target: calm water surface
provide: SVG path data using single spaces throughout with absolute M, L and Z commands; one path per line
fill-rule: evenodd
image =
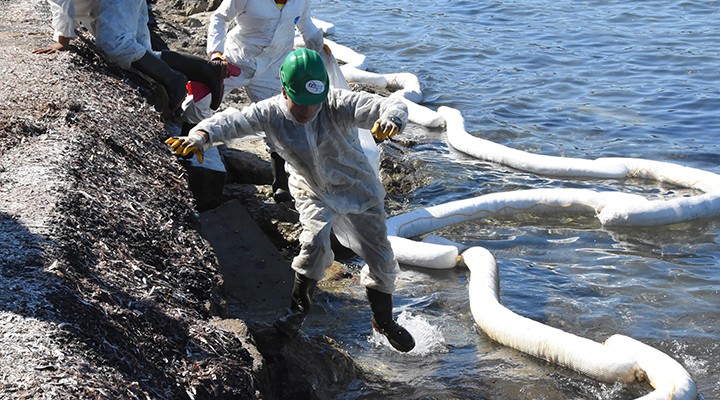
M 333 39 L 368 56 L 370 71 L 385 73 L 408 71 L 420 77 L 427 107 L 450 106 L 461 110 L 470 133 L 515 148 L 548 155 L 587 158 L 610 156 L 635 157 L 676 163 L 720 173 L 720 3 L 713 1 L 476 1 L 418 0 L 411 2 L 313 0 L 314 15 L 337 26 Z M 589 217 L 556 216 L 470 222 L 434 233 L 465 244 L 487 247 L 499 263 L 503 304 L 519 314 L 599 342 L 618 332 L 655 346 L 680 362 L 691 373 L 704 399 L 720 399 L 720 240 L 720 219 L 652 228 L 608 229 Z M 403 267 L 396 299 L 397 310 L 414 332 L 422 332 L 416 352 L 401 355 L 369 336 L 367 304 L 361 286 L 353 285 L 338 293 L 321 293 L 307 330 L 331 335 L 368 370 L 389 379 L 391 385 L 356 384 L 342 399 L 408 398 L 469 399 L 632 399 L 648 392 L 646 385 L 606 385 L 499 345 L 477 331 L 469 308 L 466 270 L 435 271 Z M 679 188 L 643 181 L 564 180 L 539 176 L 475 160 L 448 147 L 444 132 L 412 127 L 404 134 L 418 143 L 406 150 L 432 178 L 427 186 L 407 195 L 406 210 L 495 192 L 543 187 L 573 187 L 640 192 L 650 197 L 682 192 Z

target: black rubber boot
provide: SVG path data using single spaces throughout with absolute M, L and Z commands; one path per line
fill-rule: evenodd
M 272 188 L 273 194 L 273 198 L 276 203 L 281 203 L 291 201 L 293 200 L 289 190 L 288 175 L 285 169 L 285 160 L 277 153 L 271 151 L 271 163 L 273 178 Z
M 274 326 L 278 331 L 291 338 L 296 336 L 301 328 L 306 316 L 309 312 L 312 303 L 311 298 L 315 290 L 317 281 L 295 272 L 295 277 L 290 307 L 289 307 L 285 316 L 279 318 L 274 322 Z
M 395 322 L 392 317 L 392 295 L 374 289 L 366 288 L 366 290 L 372 313 L 372 326 L 378 332 L 384 335 L 395 349 L 401 352 L 410 352 L 415 346 L 415 342 L 411 334 L 404 328 Z
M 194 124 L 183 121 L 182 123 L 180 136 L 186 136 L 189 134 L 190 130 L 196 126 L 196 124 Z
M 224 93 L 224 81 L 227 71 L 227 63 L 220 61 L 210 61 L 193 55 L 171 51 L 162 51 L 161 58 L 172 68 L 183 73 L 189 80 L 205 84 L 210 90 L 212 97 L 210 108 L 216 110 L 221 104 Z
M 180 107 L 187 94 L 186 89 L 187 78 L 181 73 L 174 69 L 161 59 L 154 56 L 151 52 L 146 52 L 141 59 L 131 63 L 132 67 L 162 84 L 166 91 L 168 96 L 168 108 L 172 113 Z

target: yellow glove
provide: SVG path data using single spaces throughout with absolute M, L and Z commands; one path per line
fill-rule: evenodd
M 164 142 L 172 148 L 174 154 L 186 158 L 192 158 L 193 154 L 197 157 L 197 161 L 201 164 L 204 160 L 204 146 L 206 142 L 206 135 L 208 134 L 203 131 L 198 131 L 191 133 L 187 136 L 179 137 L 170 137 Z
M 330 48 L 327 44 L 323 44 L 323 49 L 327 56 L 328 54 L 328 57 L 332 53 Z
M 371 130 L 371 132 L 375 139 L 379 141 L 383 141 L 392 137 L 396 135 L 400 130 L 402 123 L 400 119 L 394 115 L 390 117 L 382 117 L 375 122 Z

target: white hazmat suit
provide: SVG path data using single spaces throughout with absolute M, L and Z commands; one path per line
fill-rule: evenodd
M 355 128 L 370 129 L 375 121 L 381 118 L 397 117 L 405 127 L 407 120 L 407 107 L 402 101 L 361 92 L 353 92 L 342 89 L 331 89 L 325 101 L 314 118 L 305 124 L 297 123 L 288 108 L 286 99 L 281 94 L 240 109 L 231 108 L 199 123 L 190 133 L 199 130 L 208 132 L 210 139 L 204 146 L 209 147 L 216 141 L 222 142 L 251 135 L 264 136 L 269 147 L 285 159 L 290 176 L 289 183 L 291 193 L 295 199 L 302 227 L 300 252 L 291 265 L 296 272 L 315 280 L 323 279 L 324 270 L 334 261 L 330 238 L 332 231 L 367 263 L 361 273 L 361 283 L 369 288 L 388 293 L 393 293 L 399 268 L 387 238 L 386 217 L 384 209 L 384 188 L 363 150 Z
M 58 43 L 60 35 L 67 38 L 76 38 L 75 30 L 78 26 L 82 26 L 95 36 L 95 41 L 109 63 L 116 64 L 125 69 L 129 69 L 132 63 L 140 59 L 147 51 L 160 58 L 161 52 L 152 50 L 150 32 L 147 25 L 149 20 L 147 0 L 48 0 L 52 15 L 53 39 Z
M 271 97 L 280 91 L 281 83 L 278 77 L 279 68 L 287 54 L 293 50 L 296 26 L 308 48 L 318 51 L 323 48 L 323 32 L 312 23 L 309 7 L 309 0 L 288 0 L 281 10 L 272 1 L 224 0 L 209 20 L 207 43 L 207 51 L 208 57 L 216 52 L 222 53 L 228 62 L 240 68 L 240 76 L 229 76 L 225 81 L 225 96 L 236 88 L 244 87 L 251 101 L 256 102 Z M 208 97 L 195 101 L 192 96 L 188 96 L 183 104 L 183 120 L 191 124 L 195 124 L 213 114 Z M 228 31 L 229 26 L 233 23 L 234 27 Z
M 147 51 L 160 58 L 160 52 L 152 50 L 150 32 L 147 25 L 149 20 L 147 4 L 146 0 L 98 0 L 98 16 L 96 22 L 96 44 L 103 52 L 107 61 L 112 64 L 116 64 L 125 69 L 129 69 L 132 63 L 141 59 Z
M 90 33 L 94 35 L 95 23 L 95 19 L 97 12 L 97 0 L 48 0 L 52 16 L 52 26 L 54 31 L 53 40 L 58 43 L 60 35 L 66 38 L 76 38 L 75 29 L 80 26 L 86 28 Z

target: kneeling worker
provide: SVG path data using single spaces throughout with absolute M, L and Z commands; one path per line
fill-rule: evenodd
M 367 263 L 361 273 L 361 283 L 365 286 L 372 313 L 372 327 L 387 337 L 392 346 L 399 351 L 408 352 L 416 346 L 412 335 L 394 320 L 392 314 L 392 296 L 399 267 L 388 240 L 384 207 L 385 190 L 363 151 L 355 128 L 373 129 L 377 139 L 384 140 L 402 131 L 407 123 L 407 107 L 402 101 L 366 93 L 329 88 L 328 74 L 320 55 L 312 50 L 301 48 L 289 53 L 280 69 L 282 93 L 239 110 L 231 108 L 202 121 L 185 137 L 170 138 L 166 141 L 180 155 L 196 154 L 200 162 L 204 151 L 217 142 L 263 133 L 268 146 L 286 160 L 290 170 L 289 185 L 302 226 L 300 253 L 292 261 L 295 277 L 290 309 L 273 324 L 281 332 L 292 337 L 298 333 L 310 309 L 312 295 L 325 270 L 334 260 L 330 236 L 334 231 Z

